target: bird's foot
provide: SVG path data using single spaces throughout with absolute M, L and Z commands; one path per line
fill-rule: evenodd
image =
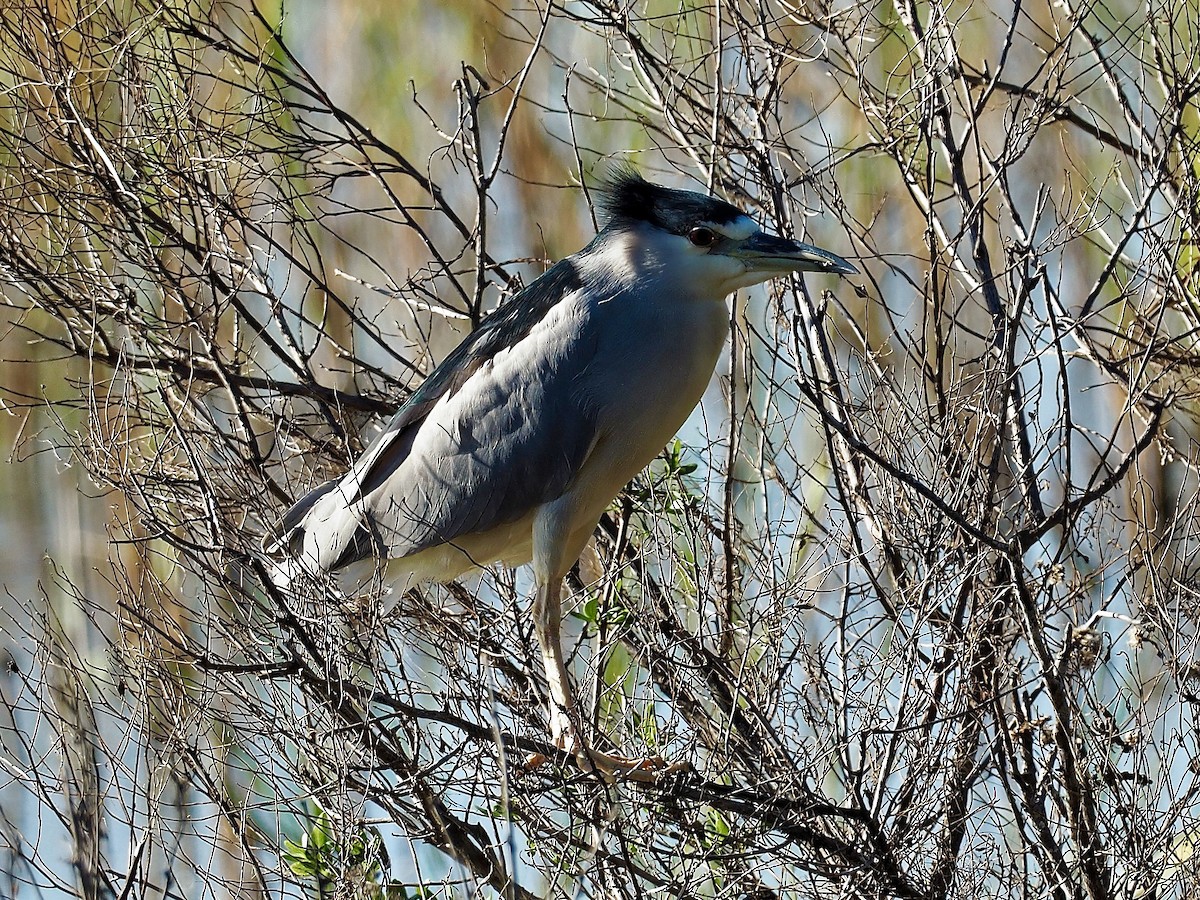
M 690 766 L 685 762 L 669 763 L 659 756 L 632 757 L 607 753 L 590 747 L 582 741 L 560 739 L 554 741 L 559 749 L 571 756 L 580 770 L 587 774 L 593 774 L 609 782 L 624 780 L 646 783 L 651 783 L 686 770 Z M 528 758 L 522 768 L 526 771 L 531 771 L 549 762 L 551 758 L 541 753 L 535 753 Z
M 607 781 L 626 780 L 640 782 L 651 783 L 686 770 L 689 765 L 685 762 L 669 763 L 658 755 L 638 757 L 610 754 L 586 746 L 574 751 L 574 758 L 580 769 L 586 773 L 595 774 Z

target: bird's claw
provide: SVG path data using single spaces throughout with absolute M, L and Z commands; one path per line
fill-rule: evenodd
M 625 780 L 643 783 L 651 783 L 689 769 L 687 762 L 668 763 L 660 756 L 630 757 L 610 754 L 587 747 L 573 750 L 561 748 L 570 753 L 579 769 L 586 774 L 593 774 L 608 782 Z M 534 753 L 527 759 L 522 768 L 526 772 L 530 772 L 546 764 L 551 759 L 544 753 Z
M 586 773 L 595 774 L 607 781 L 626 780 L 638 782 L 651 783 L 686 770 L 689 765 L 685 762 L 669 763 L 658 755 L 636 758 L 604 753 L 593 749 L 585 748 L 575 752 L 575 762 Z

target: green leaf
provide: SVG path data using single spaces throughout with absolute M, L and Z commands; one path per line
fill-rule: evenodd
M 579 608 L 571 614 L 575 617 L 594 627 L 599 624 L 599 598 L 592 594 Z

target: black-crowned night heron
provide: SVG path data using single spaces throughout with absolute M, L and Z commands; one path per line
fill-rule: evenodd
M 263 542 L 267 551 L 291 556 L 291 572 L 330 573 L 362 560 L 375 560 L 389 581 L 424 579 L 444 582 L 496 561 L 511 567 L 532 561 L 536 585 L 533 617 L 550 693 L 549 728 L 556 746 L 573 754 L 585 770 L 643 776 L 663 765 L 660 760 L 632 759 L 599 752 L 589 745 L 578 717 L 560 640 L 562 581 L 584 548 L 602 513 L 621 489 L 658 454 L 697 405 L 710 379 L 727 335 L 729 316 L 724 299 L 736 290 L 791 272 L 856 273 L 848 262 L 822 249 L 762 232 L 740 209 L 717 199 L 651 184 L 631 171 L 620 171 L 602 191 L 607 224 L 587 247 L 556 264 L 491 315 L 433 371 L 347 473 L 313 490 L 291 508 Z

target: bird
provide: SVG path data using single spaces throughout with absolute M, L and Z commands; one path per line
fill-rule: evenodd
M 278 583 L 291 584 L 299 573 L 322 577 L 368 561 L 389 582 L 450 581 L 495 563 L 513 567 L 531 562 L 535 585 L 531 612 L 549 695 L 548 728 L 553 743 L 587 773 L 646 780 L 672 768 L 660 759 L 604 753 L 583 729 L 562 646 L 562 584 L 608 507 L 626 485 L 662 451 L 698 404 L 714 372 L 730 329 L 726 297 L 743 288 L 791 273 L 857 274 L 855 266 L 829 251 L 764 231 L 740 208 L 716 197 L 649 182 L 630 166 L 614 169 L 596 191 L 605 225 L 583 249 L 557 262 L 488 316 L 413 391 L 377 437 L 345 473 L 313 489 L 291 507 L 263 538 L 263 551 L 280 559 Z

